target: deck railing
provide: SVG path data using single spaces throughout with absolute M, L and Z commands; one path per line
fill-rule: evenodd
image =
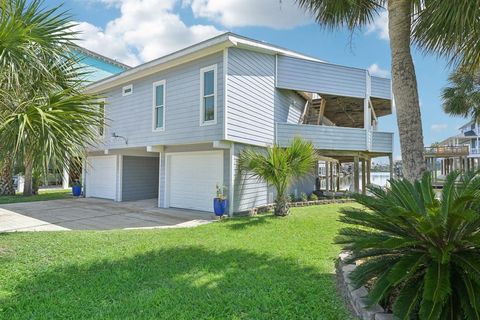
M 448 156 L 465 156 L 469 155 L 469 150 L 468 146 L 438 146 L 434 147 L 426 147 L 424 148 L 424 152 L 425 156 L 435 156 L 439 157 Z

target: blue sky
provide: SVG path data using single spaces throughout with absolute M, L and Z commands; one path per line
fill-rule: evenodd
M 52 6 L 65 2 L 64 6 L 79 24 L 78 29 L 83 32 L 84 40 L 81 44 L 88 48 L 131 65 L 144 62 L 213 36 L 224 31 L 230 31 L 318 57 L 329 62 L 370 69 L 375 74 L 383 76 L 390 74 L 390 56 L 389 43 L 386 33 L 387 20 L 384 14 L 378 17 L 372 25 L 353 34 L 346 30 L 331 31 L 323 29 L 313 22 L 309 16 L 297 8 L 291 0 L 250 0 L 48 0 L 45 5 Z M 446 84 L 450 70 L 446 60 L 423 54 L 413 47 L 413 55 L 418 81 L 425 143 L 429 144 L 443 139 L 456 133 L 456 129 L 467 120 L 451 117 L 443 113 L 440 98 L 441 90 Z M 395 115 L 380 118 L 380 130 L 395 132 L 395 158 L 399 158 L 400 151 Z

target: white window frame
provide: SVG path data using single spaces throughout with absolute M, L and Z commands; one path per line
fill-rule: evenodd
M 152 88 L 152 131 L 155 132 L 160 132 L 165 131 L 166 119 L 165 120 L 166 100 L 166 80 L 161 80 L 153 83 Z M 159 86 L 163 86 L 163 126 L 158 128 L 156 126 L 157 122 L 156 115 L 156 108 L 158 107 L 156 104 L 156 88 Z
M 217 124 L 217 64 L 213 64 L 215 65 L 208 66 L 200 69 L 200 126 L 204 126 Z M 204 93 L 204 74 L 213 70 L 214 74 L 214 88 L 213 92 L 214 102 L 214 120 L 205 121 L 204 116 L 205 118 Z
M 133 84 L 132 84 L 122 87 L 122 96 L 127 96 L 133 94 Z M 130 92 L 126 92 L 126 90 L 127 90 L 130 89 Z
M 98 133 L 99 137 L 105 137 L 106 125 L 106 99 L 102 99 L 98 100 L 98 107 L 100 108 L 101 105 L 103 105 L 103 113 L 102 118 L 103 120 L 102 133 L 100 133 L 100 125 L 98 128 Z

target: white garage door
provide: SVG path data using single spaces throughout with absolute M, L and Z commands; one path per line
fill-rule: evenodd
M 87 157 L 86 178 L 86 197 L 95 197 L 115 200 L 116 196 L 116 156 L 101 156 L 97 157 Z
M 168 206 L 173 207 L 199 210 L 213 212 L 213 199 L 216 195 L 216 185 L 223 185 L 223 159 L 222 152 L 203 152 L 201 153 L 177 154 L 168 155 L 167 192 L 167 196 Z

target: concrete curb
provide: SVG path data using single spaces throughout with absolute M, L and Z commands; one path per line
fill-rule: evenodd
M 346 264 L 345 260 L 349 257 L 349 253 L 340 253 L 337 265 L 337 273 L 339 276 L 339 281 L 344 290 L 346 297 L 345 297 L 350 304 L 355 313 L 356 316 L 363 320 L 393 320 L 393 314 L 384 312 L 386 311 L 378 304 L 371 307 L 369 307 L 367 301 L 368 289 L 363 286 L 357 289 L 353 288 L 350 276 L 351 272 L 356 268 L 356 264 Z

